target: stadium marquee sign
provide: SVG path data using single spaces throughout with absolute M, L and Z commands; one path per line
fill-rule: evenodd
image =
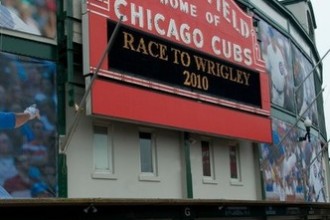
M 145 79 L 161 83 L 191 91 L 220 98 L 224 98 L 259 107 L 261 106 L 259 73 L 255 71 L 236 65 L 227 61 L 221 60 L 209 55 L 178 44 L 173 43 L 155 36 L 141 32 L 127 26 L 122 26 L 108 57 L 109 69 L 124 73 L 133 76 L 141 77 Z M 108 35 L 112 34 L 115 26 L 113 22 L 108 22 Z
M 117 120 L 130 121 L 208 134 L 235 137 L 266 143 L 271 142 L 269 76 L 266 71 L 265 64 L 261 57 L 253 22 L 252 16 L 245 12 L 232 0 L 87 0 L 83 11 L 83 24 L 84 74 L 96 73 L 104 77 L 97 79 L 92 87 L 91 97 L 88 103 L 89 114 L 107 116 Z M 100 66 L 100 60 L 106 50 L 109 39 L 113 36 L 115 27 L 118 22 L 121 24 L 114 38 L 114 42 Z M 258 124 L 258 132 L 244 128 L 243 124 Z

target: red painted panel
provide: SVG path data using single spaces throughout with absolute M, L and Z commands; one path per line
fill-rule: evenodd
M 271 143 L 271 122 L 269 117 L 261 116 L 254 114 L 221 107 L 192 100 L 146 90 L 121 84 L 96 79 L 92 88 L 92 114 L 118 118 L 119 119 L 152 124 L 158 126 L 163 126 L 195 132 L 205 133 L 205 134 L 247 139 L 259 142 Z

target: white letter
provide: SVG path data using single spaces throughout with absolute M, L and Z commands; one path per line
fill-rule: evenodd
M 229 11 L 230 7 L 227 1 L 225 0 L 223 0 L 223 16 L 229 23 L 231 22 L 229 16 L 230 12 Z
M 242 50 L 240 46 L 236 44 L 233 44 L 233 49 L 234 59 L 235 61 L 240 63 L 240 61 L 241 63 L 243 59 L 242 54 Z
M 248 38 L 250 34 L 249 27 L 247 23 L 248 22 L 246 22 L 243 20 L 241 20 L 241 35 L 246 38 Z
M 212 39 L 212 45 L 211 43 L 213 51 L 216 55 L 220 55 L 221 54 L 221 50 L 216 47 L 217 42 L 219 45 L 221 42 L 221 41 L 220 37 L 216 36 L 213 36 Z
M 187 2 L 182 2 L 184 1 L 180 0 L 180 10 L 185 13 L 188 14 L 189 12 L 189 6 Z
M 157 13 L 155 16 L 154 21 L 154 25 L 156 30 L 158 34 L 163 35 L 165 35 L 165 30 L 161 28 L 160 29 L 159 22 L 159 21 L 163 21 L 164 23 L 165 17 L 161 14 Z
M 245 64 L 250 66 L 252 63 L 251 50 L 247 48 L 245 49 L 244 50 L 244 54 L 245 58 L 246 58 L 244 62 Z
M 117 17 L 117 18 L 121 18 L 122 16 L 122 21 L 124 22 L 128 20 L 126 15 L 123 15 L 120 11 L 120 7 L 121 5 L 126 6 L 127 6 L 127 4 L 126 0 L 116 0 L 114 4 L 114 10 Z
M 191 13 L 191 16 L 196 17 L 197 17 L 197 7 L 195 5 L 191 5 L 190 9 L 191 11 L 190 15 Z
M 167 37 L 171 38 L 169 37 L 174 36 L 176 39 L 177 40 L 179 41 L 180 39 L 178 33 L 178 32 L 175 21 L 174 19 L 170 19 L 170 20 L 167 33 Z
M 189 44 L 191 43 L 191 36 L 189 32 L 190 27 L 188 27 L 190 26 L 186 24 L 182 24 L 180 28 L 180 33 L 181 39 L 182 39 L 184 43 Z
M 131 6 L 131 22 L 134 26 L 136 23 L 136 19 L 138 19 L 139 26 L 142 28 L 144 27 L 143 18 L 143 8 L 140 6 L 138 6 L 138 10 L 136 10 L 135 4 L 132 3 Z

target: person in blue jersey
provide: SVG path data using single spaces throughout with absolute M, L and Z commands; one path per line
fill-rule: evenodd
M 0 129 L 12 129 L 17 128 L 28 122 L 30 120 L 32 120 L 40 117 L 39 112 L 39 111 L 34 104 L 25 109 L 25 111 L 21 113 L 7 112 L 0 112 Z
M 0 112 L 0 129 L 12 129 L 17 128 L 23 125 L 29 121 L 40 117 L 39 111 L 36 105 L 32 105 L 25 109 L 23 113 L 5 112 Z M 0 185 L 0 199 L 12 198 L 10 194 Z

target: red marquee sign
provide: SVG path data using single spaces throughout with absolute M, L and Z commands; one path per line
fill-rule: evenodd
M 89 0 L 87 6 L 89 14 L 89 24 L 90 40 L 91 46 L 96 46 L 93 44 L 100 44 L 103 37 L 103 43 L 107 43 L 106 24 L 106 19 L 110 19 L 117 22 L 121 17 L 124 24 L 143 31 L 198 50 L 206 52 L 213 56 L 255 69 L 261 69 L 264 63 L 259 59 L 259 53 L 257 49 L 252 17 L 246 14 L 231 0 L 156 0 L 152 1 L 148 0 L 108 0 L 103 1 L 95 0 Z M 105 47 L 99 50 L 93 48 L 91 59 L 97 62 Z M 94 41 L 94 36 L 98 41 Z
M 200 75 L 195 76 L 205 90 L 209 88 L 209 79 L 204 75 L 210 75 L 240 86 L 251 86 L 249 82 L 251 71 L 235 70 L 235 66 L 256 72 L 259 79 L 258 91 L 260 95 L 260 106 L 253 106 L 214 96 L 194 90 L 188 90 L 154 80 L 133 76 L 117 70 L 110 70 L 109 65 L 111 58 L 104 61 L 98 74 L 110 78 L 118 83 L 125 83 L 118 87 L 123 94 L 130 95 L 143 101 L 136 106 L 128 103 L 123 99 L 117 102 L 111 98 L 103 100 L 107 93 L 111 94 L 115 86 L 114 82 L 95 83 L 92 90 L 91 104 L 93 114 L 100 114 L 122 119 L 145 122 L 184 129 L 223 135 L 229 135 L 266 142 L 271 142 L 270 113 L 269 80 L 265 70 L 265 63 L 261 60 L 252 17 L 244 12 L 235 4 L 234 0 L 96 0 L 89 0 L 86 4 L 86 12 L 84 16 L 85 39 L 84 52 L 89 54 L 89 59 L 85 64 L 86 73 L 94 72 L 104 52 L 109 38 L 108 29 L 109 21 L 117 22 L 121 19 L 122 24 L 127 27 L 166 41 L 172 43 L 173 47 L 163 45 L 156 41 L 146 44 L 143 38 L 136 39 L 134 35 L 127 33 L 123 33 L 123 48 L 142 56 L 148 56 L 163 62 L 169 62 L 166 58 L 171 55 L 180 67 L 194 66 L 205 71 Z M 130 114 L 126 111 L 121 112 L 109 110 L 116 107 L 109 101 L 116 102 L 116 105 L 127 106 L 131 109 L 138 108 L 147 114 L 156 114 L 150 108 L 147 98 L 158 94 L 150 95 L 156 91 L 166 92 L 153 100 L 152 107 L 163 105 L 165 99 L 167 104 L 172 104 L 174 109 L 185 102 L 192 110 L 182 106 L 181 114 L 190 113 L 192 119 L 200 118 L 209 111 L 214 113 L 213 117 L 222 117 L 223 107 L 229 107 L 234 110 L 225 109 L 229 118 L 233 119 L 242 113 L 241 123 L 254 121 L 261 125 L 260 129 L 265 129 L 261 133 L 252 134 L 241 129 L 237 132 L 228 131 L 211 124 L 214 122 L 201 120 L 212 125 L 203 127 L 203 123 L 188 123 L 184 120 L 176 123 L 164 120 L 157 117 L 148 118 L 138 114 Z M 176 45 L 205 54 L 213 59 L 203 59 L 199 57 L 198 64 L 192 55 L 184 50 L 177 50 Z M 182 97 L 187 97 L 193 100 L 203 101 L 201 106 L 186 101 Z M 168 109 L 169 114 L 167 118 L 175 118 L 179 121 L 175 112 Z M 102 91 L 95 85 L 102 85 Z M 136 84 L 139 88 L 131 88 Z M 102 102 L 97 100 L 102 96 Z M 134 89 L 136 94 L 131 93 Z M 187 75 L 187 71 L 182 71 Z M 140 97 L 136 97 L 139 93 Z

